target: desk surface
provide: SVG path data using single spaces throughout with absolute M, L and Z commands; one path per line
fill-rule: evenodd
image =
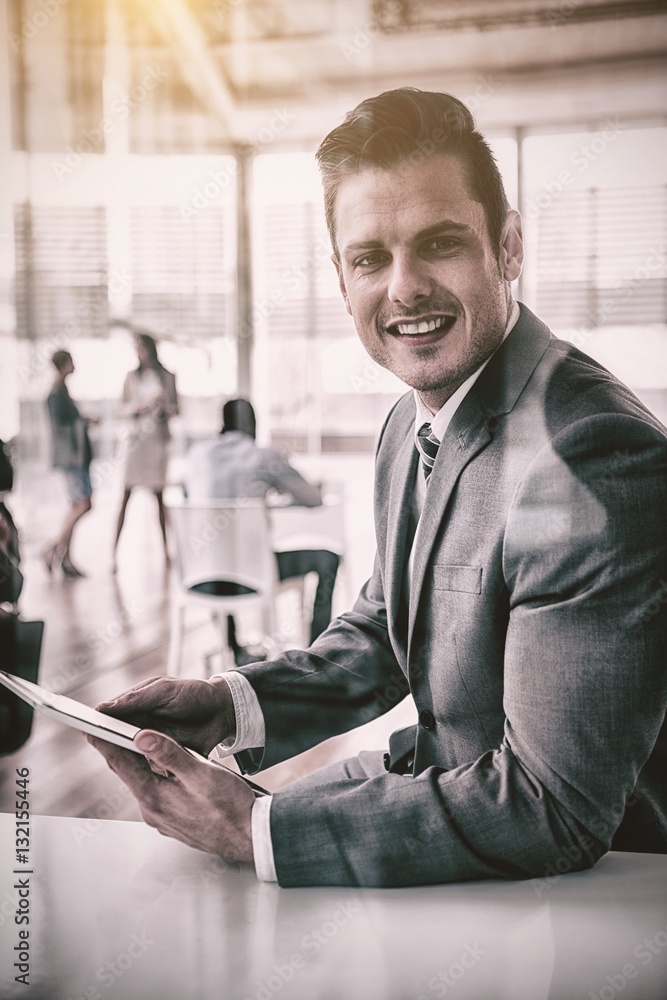
M 667 856 L 608 854 L 593 870 L 540 882 L 485 882 L 413 889 L 288 889 L 258 883 L 253 874 L 164 838 L 143 824 L 69 818 L 33 817 L 29 867 L 15 863 L 15 819 L 4 813 L 0 817 L 1 871 L 0 996 L 5 1000 L 101 1000 L 407 1000 L 430 1000 L 444 996 L 465 1000 L 660 1000 L 667 998 Z M 14 881 L 29 878 L 30 986 L 14 983 L 11 969 L 20 928 L 13 920 L 18 898 Z

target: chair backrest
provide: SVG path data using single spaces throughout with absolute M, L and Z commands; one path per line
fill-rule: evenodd
M 277 577 L 277 564 L 271 541 L 270 527 L 265 505 L 262 500 L 237 499 L 202 502 L 183 501 L 169 505 L 168 512 L 176 543 L 177 563 L 180 585 L 187 589 L 208 582 L 226 582 L 248 588 L 262 594 L 273 594 Z

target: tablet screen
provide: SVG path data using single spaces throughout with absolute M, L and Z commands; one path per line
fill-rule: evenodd
M 140 731 L 138 727 L 95 710 L 71 698 L 51 692 L 44 688 L 0 670 L 0 683 L 41 712 L 71 727 L 122 747 L 140 753 L 132 738 Z

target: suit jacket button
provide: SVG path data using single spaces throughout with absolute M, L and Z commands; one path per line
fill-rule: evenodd
M 384 765 L 386 771 L 389 771 L 391 764 L 390 755 L 388 752 L 384 753 L 383 761 Z
M 436 722 L 435 718 L 431 711 L 427 710 L 422 710 L 419 715 L 419 721 L 422 727 L 427 730 L 431 730 L 435 728 Z

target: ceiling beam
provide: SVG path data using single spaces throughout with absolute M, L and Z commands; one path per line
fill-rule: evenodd
M 663 0 L 561 0 L 560 4 L 554 5 L 553 0 L 533 0 L 532 4 L 523 0 L 468 0 L 467 5 L 445 5 L 436 0 L 402 0 L 398 8 L 395 0 L 373 0 L 373 17 L 379 31 L 388 34 L 421 31 L 483 31 L 543 25 L 554 27 L 567 23 L 614 22 L 621 18 L 655 16 L 667 12 L 667 3 Z

